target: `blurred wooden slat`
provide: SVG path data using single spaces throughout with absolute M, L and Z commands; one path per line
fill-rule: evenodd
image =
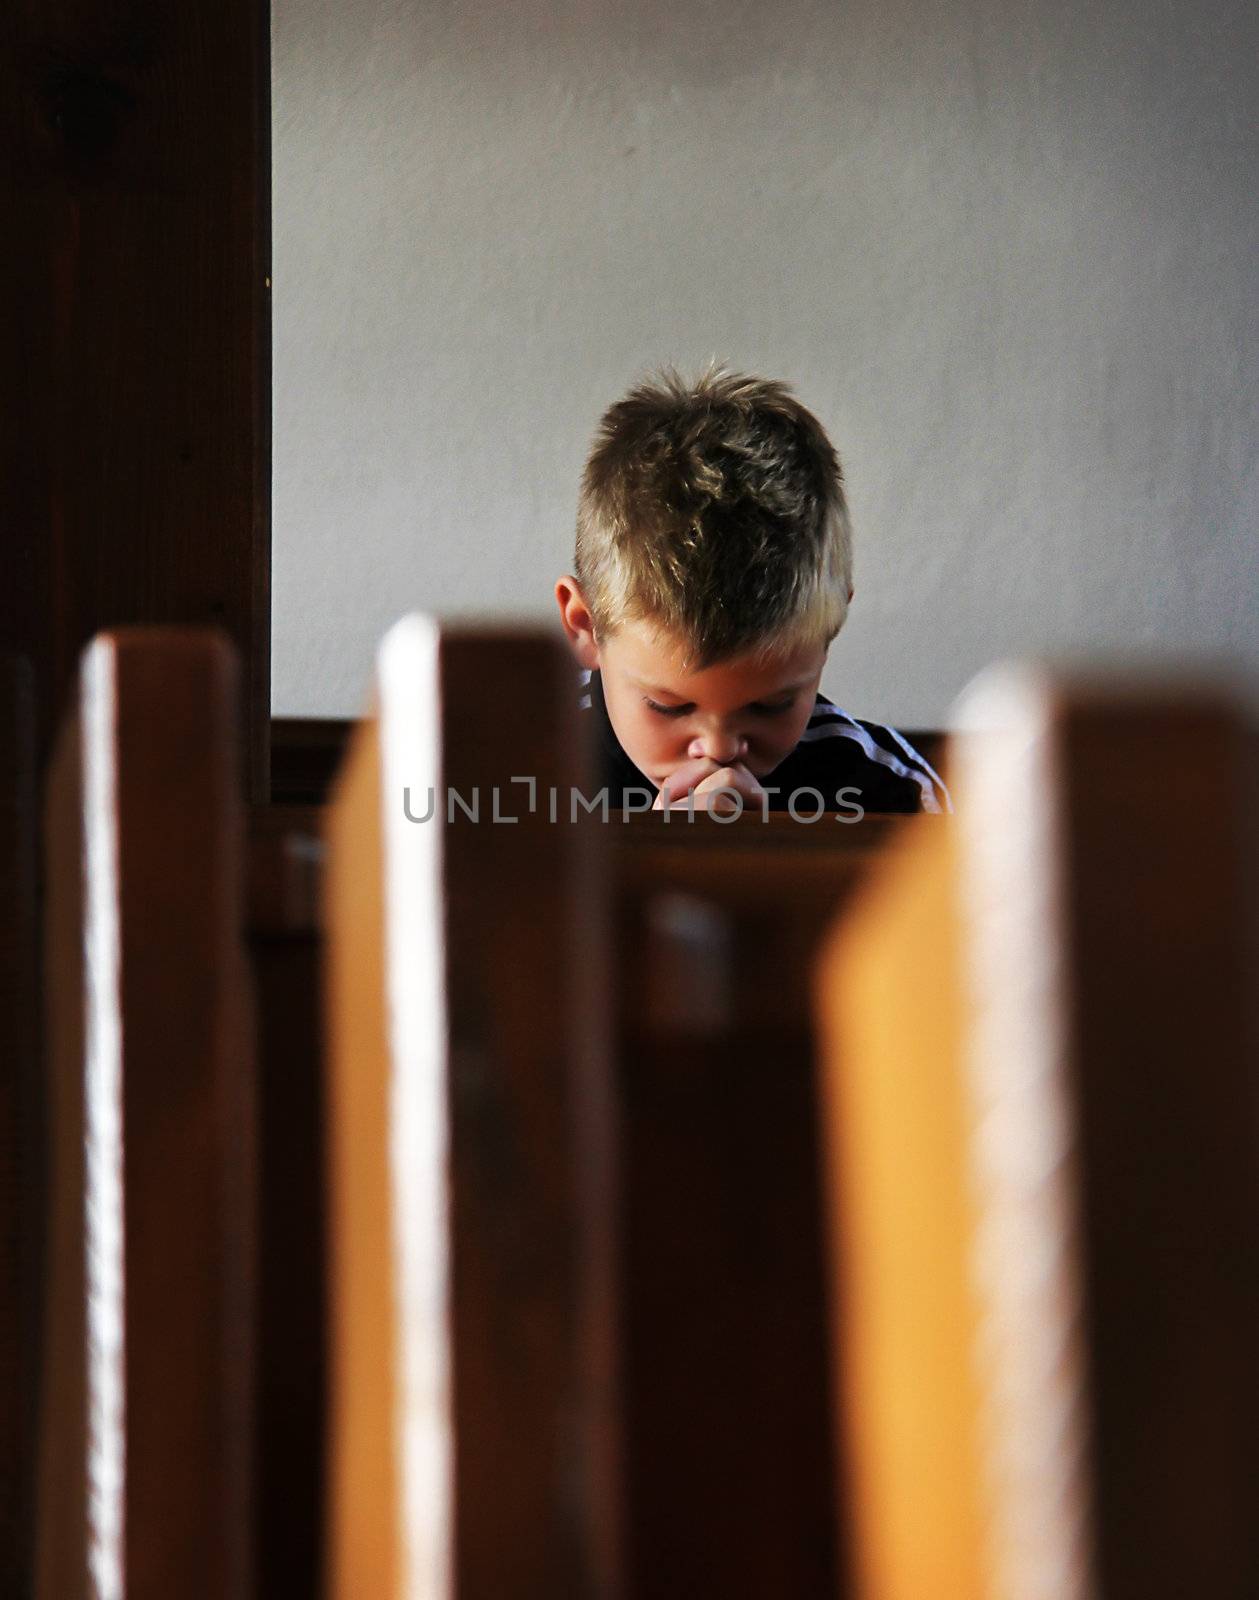
M 35 1448 L 34 1398 L 38 1371 L 38 1266 L 40 1255 L 40 1140 L 38 1058 L 39 1022 L 38 972 L 36 750 L 33 681 L 28 662 L 20 658 L 0 658 L 0 1594 L 19 1596 L 28 1593 Z
M 76 713 L 63 727 L 50 780 L 46 820 L 48 893 L 46 978 L 52 1144 L 46 1360 L 43 1375 L 37 1592 L 49 1600 L 94 1596 L 249 1596 L 253 1169 L 252 1067 L 243 932 L 243 833 L 237 774 L 237 682 L 229 650 L 213 634 L 126 629 L 98 638 L 84 656 Z
M 331 1213 L 330 1594 L 340 1597 L 610 1595 L 615 1592 L 614 1410 L 610 1388 L 610 1242 L 602 1235 L 610 1161 L 601 896 L 588 853 L 592 827 L 549 824 L 514 776 L 565 789 L 584 780 L 572 731 L 570 668 L 549 638 L 458 632 L 412 617 L 391 632 L 380 652 L 377 714 L 358 729 L 330 811 L 328 871 Z M 454 789 L 469 803 L 479 791 L 482 820 L 410 822 L 404 814 L 404 787 L 415 817 Z M 490 820 L 494 786 L 514 823 Z
M 251 808 L 249 815 L 248 938 L 257 1020 L 257 1173 L 258 1195 L 257 1397 L 255 1412 L 257 1593 L 315 1597 L 323 1592 L 326 1397 L 325 1212 L 323 939 L 320 914 L 323 846 L 321 812 L 313 807 L 271 805 Z
M 997 1600 L 1000 1591 L 985 1579 L 983 1451 L 980 1433 L 980 1387 L 970 1255 L 974 1230 L 963 1158 L 960 1064 L 964 1027 L 952 874 L 952 823 L 907 838 L 878 878 L 878 889 L 849 910 L 836 936 L 841 951 L 827 962 L 825 1003 L 833 1017 L 828 1048 L 831 1168 L 842 1225 L 836 1229 L 840 1443 L 851 1499 L 856 1595 L 861 1600 L 902 1600 L 927 1593 L 942 1600 Z M 1079 1591 L 1067 1588 L 1060 1600 L 1079 1600 Z
M 836 929 L 822 976 L 839 1343 L 845 1375 L 840 1424 L 852 1487 L 861 1600 L 907 1600 L 925 1593 L 976 1600 L 1203 1594 L 1234 1600 L 1259 1594 L 1259 1377 L 1259 1222 L 1254 1074 L 1257 1059 L 1255 745 L 1237 708 L 1205 693 L 1116 691 L 1013 674 L 976 688 L 954 754 L 955 822 L 908 837 Z

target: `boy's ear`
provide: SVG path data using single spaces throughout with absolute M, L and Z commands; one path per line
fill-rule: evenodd
M 564 630 L 574 654 L 581 666 L 593 669 L 599 667 L 599 648 L 595 637 L 594 622 L 576 579 L 571 575 L 566 575 L 557 580 L 555 594 Z

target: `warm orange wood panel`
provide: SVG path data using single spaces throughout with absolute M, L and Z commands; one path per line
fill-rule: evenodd
M 400 1500 L 402 1383 L 398 1367 L 395 1205 L 390 1172 L 390 1048 L 385 975 L 384 868 L 378 724 L 370 718 L 359 728 L 327 818 L 326 919 L 332 931 L 327 964 L 328 1091 L 327 1138 L 330 1160 L 329 1269 L 332 1361 L 329 1396 L 329 1594 L 371 1593 L 385 1600 L 413 1592 L 403 1580 L 408 1567 L 402 1541 L 406 1512 Z M 440 1595 L 440 1576 L 429 1591 Z M 431 1334 L 441 1342 L 440 1324 Z
M 1256 1054 L 1254 744 L 1241 709 L 1218 692 L 1064 681 L 1015 670 L 990 675 L 970 693 L 951 767 L 958 812 L 943 830 L 920 834 L 872 871 L 864 893 L 835 930 L 817 984 L 826 1031 L 823 1079 L 831 1199 L 835 1342 L 844 1377 L 839 1429 L 856 1529 L 861 1600 L 913 1600 L 925 1593 L 993 1600 L 1203 1592 L 1240 1600 L 1259 1591 L 1259 1387 L 1252 1354 L 1259 1339 L 1259 1216 L 1252 1076 Z
M 970 1279 L 974 1216 L 966 1169 L 967 1130 L 953 832 L 950 823 L 909 836 L 881 867 L 877 889 L 859 897 L 820 967 L 826 1072 L 822 1085 L 840 1277 L 835 1292 L 840 1324 L 841 1411 L 854 1507 L 856 1559 L 861 1600 L 900 1600 L 928 1594 L 941 1600 L 995 1600 L 982 1555 L 985 1537 L 974 1298 Z

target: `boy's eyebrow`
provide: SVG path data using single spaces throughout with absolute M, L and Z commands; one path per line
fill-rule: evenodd
M 677 692 L 669 688 L 650 685 L 631 675 L 631 682 L 638 688 L 653 698 L 668 698 L 681 699 Z M 806 686 L 812 680 L 804 679 L 790 684 L 781 686 L 757 697 L 751 704 L 791 693 L 795 693 Z
M 667 688 L 650 685 L 636 678 L 631 678 L 631 682 L 646 695 L 654 699 L 675 699 L 684 704 L 689 703 L 681 700 L 675 691 Z
M 811 680 L 807 678 L 779 687 L 771 691 L 768 694 L 759 698 L 772 698 L 790 693 L 795 693 L 808 685 Z

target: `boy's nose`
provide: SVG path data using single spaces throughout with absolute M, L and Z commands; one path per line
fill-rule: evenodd
M 746 739 L 732 733 L 723 732 L 718 730 L 695 737 L 688 746 L 688 757 L 693 758 L 704 758 L 714 760 L 720 765 L 726 765 L 746 755 L 747 745 Z

